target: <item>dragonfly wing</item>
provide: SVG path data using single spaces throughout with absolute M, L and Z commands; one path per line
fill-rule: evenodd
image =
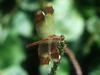
M 48 52 L 50 48 L 50 43 L 47 41 L 43 41 L 39 44 L 38 51 L 38 56 L 39 54 L 41 64 L 49 64 L 50 59 L 49 52 Z
M 55 62 L 59 62 L 60 58 L 60 55 L 58 47 L 58 41 L 56 40 L 52 40 L 51 45 L 51 49 L 49 51 L 51 57 Z

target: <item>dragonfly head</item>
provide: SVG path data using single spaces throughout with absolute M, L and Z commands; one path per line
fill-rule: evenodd
M 51 16 L 54 12 L 53 6 L 48 4 L 47 7 L 46 6 L 43 10 L 46 15 L 49 14 L 51 14 Z

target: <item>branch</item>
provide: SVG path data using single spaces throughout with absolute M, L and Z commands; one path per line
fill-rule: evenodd
M 64 49 L 66 54 L 68 55 L 76 71 L 76 74 L 79 75 L 83 75 L 82 72 L 81 68 L 74 54 L 69 48 L 65 47 Z

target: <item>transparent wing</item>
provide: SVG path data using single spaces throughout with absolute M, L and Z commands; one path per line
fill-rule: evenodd
M 49 52 L 49 51 L 51 47 L 49 39 L 48 41 L 43 41 L 39 44 L 38 51 L 38 56 L 39 54 L 41 64 L 49 64 L 50 59 Z
M 60 55 L 58 47 L 58 40 L 52 40 L 51 45 L 51 47 L 49 51 L 51 57 L 55 62 L 59 62 L 60 58 Z
M 47 37 L 47 36 L 55 34 L 55 30 L 54 27 L 55 29 L 54 25 L 55 27 L 54 23 L 56 23 L 54 21 L 53 10 L 49 9 L 51 8 L 46 8 L 45 11 L 40 12 L 38 15 L 38 17 L 36 17 L 37 21 L 36 25 L 36 29 L 39 36 L 43 38 Z M 50 14 L 51 13 L 53 14 Z M 44 16 L 44 14 L 45 14 L 45 15 Z

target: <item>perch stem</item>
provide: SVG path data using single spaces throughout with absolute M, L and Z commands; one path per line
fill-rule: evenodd
M 64 49 L 66 54 L 68 55 L 76 71 L 76 74 L 79 75 L 83 75 L 82 72 L 81 68 L 74 54 L 69 48 L 65 47 Z

